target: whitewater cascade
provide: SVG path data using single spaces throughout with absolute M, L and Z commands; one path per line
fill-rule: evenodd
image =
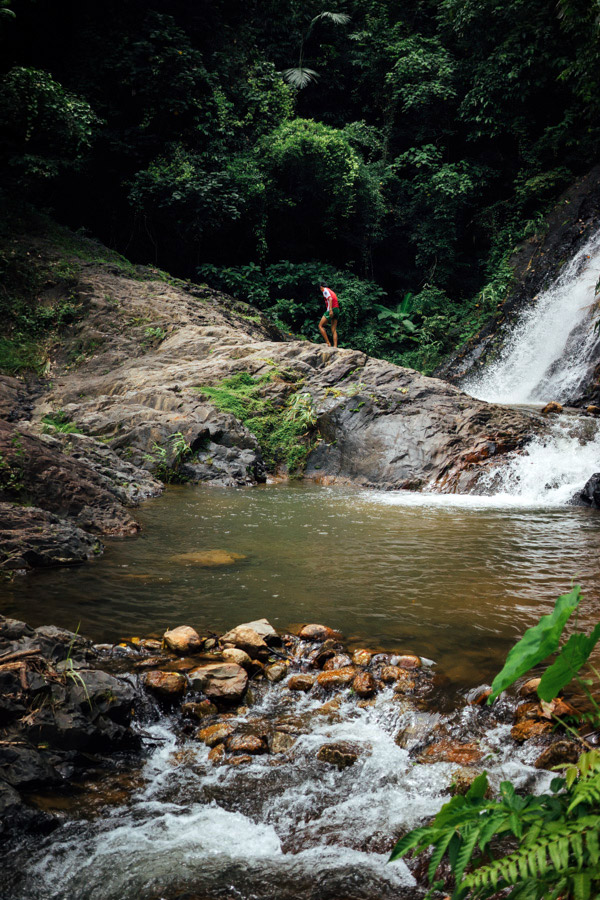
M 476 375 L 468 377 L 461 386 L 465 391 L 475 397 L 489 402 L 511 404 L 556 401 L 567 404 L 576 397 L 589 373 L 600 344 L 600 336 L 594 326 L 595 287 L 600 275 L 600 228 L 584 245 L 547 290 L 541 292 L 535 303 L 524 311 L 518 320 L 498 359 Z
M 598 356 L 600 336 L 595 326 L 596 285 L 600 275 L 600 228 L 589 239 L 555 280 L 520 316 L 499 357 L 481 372 L 468 377 L 460 386 L 474 397 L 493 403 L 534 405 L 555 401 L 568 404 L 578 396 Z M 589 418 L 572 415 L 562 415 L 553 421 L 546 433 L 535 438 L 528 445 L 525 453 L 515 454 L 501 467 L 484 475 L 478 485 L 478 492 L 493 496 L 496 501 L 513 505 L 563 505 L 582 489 L 589 478 L 600 469 L 600 425 Z

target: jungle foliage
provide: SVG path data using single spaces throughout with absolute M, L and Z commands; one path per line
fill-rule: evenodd
M 595 0 L 331 0 L 223 0 L 194 4 L 161 0 L 73 4 L 66 1 L 2 0 L 0 12 L 0 191 L 50 210 L 68 225 L 83 227 L 137 262 L 152 263 L 183 277 L 202 276 L 243 295 L 293 330 L 314 338 L 319 310 L 318 279 L 325 278 L 338 293 L 344 313 L 342 342 L 428 371 L 496 311 L 510 284 L 509 253 L 572 180 L 596 163 L 600 136 L 600 27 Z
M 429 825 L 412 830 L 397 843 L 389 859 L 393 860 L 432 848 L 427 874 L 433 895 L 437 890 L 452 891 L 452 900 L 479 900 L 500 896 L 515 900 L 592 900 L 600 895 L 600 754 L 572 724 L 555 715 L 556 724 L 566 728 L 578 741 L 582 751 L 576 764 L 558 766 L 561 775 L 552 779 L 549 793 L 534 794 L 519 792 L 509 780 L 501 783 L 498 797 L 491 798 L 486 772 L 476 778 L 465 796 L 457 795 L 445 804 Z M 488 703 L 537 665 L 556 653 L 553 663 L 544 671 L 536 691 L 542 704 L 552 700 L 573 681 L 587 701 L 587 711 L 581 715 L 585 731 L 597 733 L 600 728 L 600 674 L 589 659 L 600 639 L 600 623 L 589 634 L 574 632 L 561 644 L 567 622 L 582 601 L 581 588 L 577 586 L 557 599 L 554 610 L 526 632 L 510 652 L 501 672 L 496 676 Z M 438 878 L 438 871 L 444 857 L 449 863 L 451 879 Z

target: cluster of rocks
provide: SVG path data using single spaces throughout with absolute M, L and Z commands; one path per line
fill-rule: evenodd
M 35 790 L 59 788 L 74 777 L 115 765 L 115 753 L 126 755 L 141 748 L 140 740 L 130 726 L 138 692 L 134 683 L 126 677 L 117 677 L 99 668 L 101 655 L 89 641 L 74 633 L 48 625 L 34 629 L 22 622 L 0 616 L 0 833 L 15 827 L 38 827 L 51 824 L 51 820 L 27 801 L 28 796 Z

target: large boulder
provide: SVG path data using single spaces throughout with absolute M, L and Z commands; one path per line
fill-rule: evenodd
M 593 474 L 583 488 L 574 498 L 574 503 L 577 505 L 587 506 L 596 509 L 600 509 L 600 473 Z
M 193 690 L 201 691 L 210 699 L 216 702 L 235 702 L 241 700 L 246 690 L 248 682 L 248 675 L 244 668 L 232 663 L 215 663 L 200 667 L 190 672 L 188 677 Z

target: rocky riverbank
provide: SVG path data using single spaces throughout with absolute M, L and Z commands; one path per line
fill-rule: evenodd
M 306 625 L 294 633 L 277 631 L 264 619 L 240 625 L 223 635 L 203 634 L 183 625 L 157 637 L 134 637 L 115 645 L 95 645 L 80 636 L 48 626 L 33 630 L 22 622 L 0 617 L 0 819 L 5 836 L 17 829 L 49 830 L 69 815 L 80 815 L 98 804 L 98 785 L 113 784 L 119 774 L 119 792 L 107 790 L 103 802 L 124 802 L 139 781 L 140 765 L 155 740 L 145 732 L 153 722 L 167 721 L 178 737 L 173 764 L 196 766 L 194 747 L 199 749 L 204 767 L 251 767 L 256 760 L 266 758 L 275 767 L 310 764 L 316 778 L 328 779 L 327 771 L 359 770 L 374 751 L 356 717 L 370 711 L 384 723 L 395 746 L 404 749 L 414 764 L 442 767 L 441 792 L 465 790 L 479 771 L 489 767 L 495 732 L 504 728 L 512 756 L 524 753 L 540 769 L 574 757 L 577 745 L 552 732 L 551 714 L 576 715 L 576 711 L 562 699 L 555 710 L 541 707 L 534 698 L 535 681 L 521 686 L 522 701 L 509 698 L 489 709 L 485 686 L 472 692 L 461 709 L 447 710 L 443 698 L 443 675 L 429 662 L 400 647 L 395 654 L 364 648 L 349 650 L 339 634 L 324 625 Z M 356 738 L 336 739 L 335 730 L 356 720 Z M 392 845 L 397 833 L 379 836 L 383 851 Z
M 34 566 L 81 561 L 102 550 L 101 537 L 134 535 L 138 527 L 128 508 L 161 490 L 160 481 L 188 481 L 231 486 L 251 485 L 293 472 L 324 483 L 345 482 L 386 489 L 418 488 L 433 484 L 437 490 L 469 491 L 484 472 L 547 426 L 539 416 L 476 401 L 449 384 L 348 349 L 339 350 L 286 336 L 253 308 L 202 285 L 184 284 L 152 269 L 132 266 L 96 243 L 62 232 L 13 238 L 10 254 L 27 258 L 27 267 L 40 270 L 44 302 L 69 304 L 73 321 L 47 348 L 46 375 L 36 379 L 0 377 L 0 542 L 3 570 L 20 571 Z

